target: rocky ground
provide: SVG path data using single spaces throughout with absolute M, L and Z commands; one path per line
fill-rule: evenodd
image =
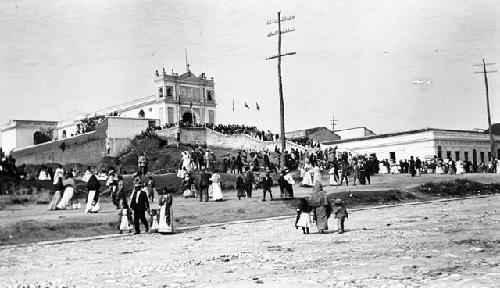
M 65 243 L 37 244 L 0 248 L 0 286 L 6 287 L 31 284 L 46 286 L 109 287 L 139 287 L 143 286 L 166 287 L 328 287 L 497 287 L 500 277 L 500 196 L 486 197 L 416 205 L 410 204 L 380 209 L 374 208 L 352 211 L 347 222 L 348 231 L 344 234 L 333 233 L 304 235 L 293 227 L 294 218 L 285 218 L 234 223 L 183 230 L 173 235 L 145 234 Z M 330 229 L 335 226 L 331 218 Z

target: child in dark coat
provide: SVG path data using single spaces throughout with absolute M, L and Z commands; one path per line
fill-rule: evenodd
M 345 233 L 344 226 L 345 219 L 348 219 L 348 214 L 346 208 L 345 208 L 342 200 L 337 198 L 334 202 L 334 206 L 333 209 L 332 214 L 334 214 L 334 218 L 337 219 L 338 231 L 339 234 Z

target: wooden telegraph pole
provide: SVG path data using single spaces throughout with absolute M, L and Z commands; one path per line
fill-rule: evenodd
M 277 12 L 277 18 L 272 20 L 267 21 L 266 25 L 274 24 L 278 23 L 278 30 L 268 33 L 267 37 L 278 35 L 278 54 L 267 58 L 265 60 L 278 59 L 277 69 L 278 69 L 279 94 L 280 100 L 280 128 L 281 150 L 281 158 L 282 168 L 286 167 L 285 166 L 285 160 L 286 141 L 285 137 L 284 114 L 284 110 L 283 89 L 282 85 L 281 64 L 281 59 L 283 56 L 287 56 L 296 54 L 296 52 L 287 52 L 282 54 L 281 50 L 281 46 L 282 34 L 283 34 L 295 31 L 295 28 L 288 28 L 282 31 L 281 22 L 289 20 L 293 20 L 296 16 L 281 16 L 281 12 Z
M 489 134 L 490 144 L 491 154 L 492 160 L 497 158 L 494 142 L 492 131 L 491 120 L 490 108 L 489 101 L 489 91 L 487 74 L 497 72 L 496 70 L 492 70 L 488 71 L 486 70 L 486 66 L 494 65 L 496 63 L 485 63 L 485 60 L 483 59 L 481 64 L 476 64 L 472 66 L 482 66 L 482 70 L 484 71 L 477 71 L 473 73 L 478 73 L 483 74 L 484 78 L 485 87 L 486 93 L 486 100 L 487 108 L 488 122 Z
M 332 115 L 332 120 L 330 120 L 332 125 L 332 132 L 335 132 L 335 122 L 339 121 L 335 119 L 334 115 Z

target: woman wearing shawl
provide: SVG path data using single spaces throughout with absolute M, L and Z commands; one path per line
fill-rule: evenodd
M 328 230 L 328 219 L 331 213 L 331 207 L 328 201 L 327 195 L 323 189 L 321 182 L 316 182 L 311 195 L 311 205 L 313 208 L 313 218 L 316 223 L 317 228 L 320 234 L 324 234 L 324 231 Z
M 164 194 L 160 197 L 159 204 L 160 208 L 159 219 L 158 232 L 161 233 L 173 233 L 173 220 L 172 201 L 173 199 L 171 194 Z
M 57 180 L 56 184 L 54 186 L 54 194 L 50 203 L 48 207 L 48 210 L 55 210 L 57 205 L 61 198 L 61 193 L 64 189 L 62 177 L 59 177 Z
M 211 177 L 210 180 L 212 183 L 211 185 L 213 193 L 212 191 L 212 198 L 216 201 L 221 201 L 223 200 L 223 196 L 221 188 L 221 177 L 217 170 L 214 170 L 214 172 Z
M 85 213 L 96 213 L 100 210 L 100 206 L 98 202 L 99 195 L 100 183 L 94 174 L 95 173 L 92 173 L 87 182 L 88 194 L 87 204 L 86 206 Z
M 64 192 L 61 201 L 57 204 L 56 209 L 67 209 L 67 208 L 70 204 L 74 192 L 75 184 L 72 173 L 66 173 L 66 179 L 63 180 L 62 183 L 64 187 Z
M 240 200 L 242 196 L 244 198 L 246 195 L 245 185 L 244 181 L 242 177 L 243 173 L 240 173 L 240 174 L 237 179 L 236 184 L 237 196 L 239 200 Z

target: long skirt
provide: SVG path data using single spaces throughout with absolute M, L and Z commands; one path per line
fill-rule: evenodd
M 310 187 L 314 186 L 313 177 L 312 173 L 308 171 L 309 172 L 304 173 L 303 179 L 301 183 L 304 186 L 310 186 Z
M 326 206 L 315 207 L 316 215 L 316 224 L 317 228 L 319 231 L 323 231 L 328 230 L 328 219 L 327 210 Z
M 172 233 L 173 231 L 173 214 L 172 207 L 170 206 L 167 212 L 167 205 L 161 205 L 160 208 L 159 219 L 158 232 L 161 233 Z
M 120 214 L 120 225 L 119 229 L 120 231 L 129 230 L 129 231 L 133 229 L 133 227 L 129 221 L 129 219 L 131 215 L 128 215 L 129 211 L 128 209 L 122 209 L 122 211 Z
M 339 177 L 335 174 L 330 174 L 330 176 L 329 181 L 331 186 L 335 186 L 339 185 L 338 178 Z
M 223 196 L 220 183 L 212 183 L 212 189 L 213 193 L 212 196 L 214 200 L 222 200 L 223 198 Z
M 311 217 L 310 213 L 302 212 L 301 213 L 299 217 L 299 221 L 298 219 L 297 226 L 300 227 L 309 228 L 313 226 Z
M 240 187 L 242 188 L 238 188 L 237 191 L 237 197 L 244 197 L 246 196 L 246 192 L 244 187 Z
M 56 190 L 53 196 L 51 201 L 48 206 L 48 210 L 55 210 L 56 208 L 57 203 L 60 201 L 61 197 L 61 192 Z
M 58 204 L 56 205 L 57 209 L 65 209 L 69 208 L 71 199 L 72 199 L 74 191 L 73 187 L 66 187 L 63 194 L 62 198 Z
M 294 194 L 292 184 L 288 183 L 287 182 L 284 186 L 284 199 L 292 199 L 294 198 Z
M 92 190 L 90 192 L 89 190 L 88 197 L 86 207 L 84 212 L 87 213 L 97 213 L 100 209 L 100 207 L 99 202 L 95 203 L 93 203 L 96 191 Z

